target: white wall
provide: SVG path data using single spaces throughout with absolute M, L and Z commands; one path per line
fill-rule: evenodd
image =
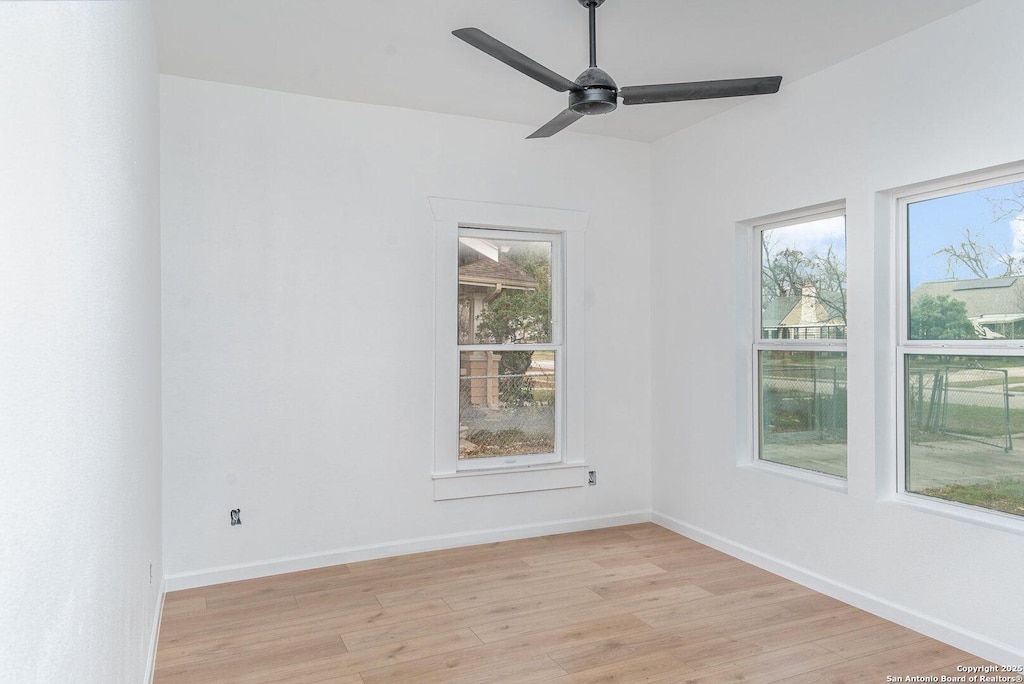
M 165 454 L 164 546 L 170 586 L 181 586 L 406 550 L 542 532 L 566 525 L 599 525 L 635 511 L 646 518 L 650 499 L 649 146 L 568 133 L 544 142 L 526 141 L 528 127 L 315 98 L 165 76 L 161 78 Z M 586 240 L 586 446 L 589 463 L 601 474 L 599 486 L 443 502 L 432 501 L 433 229 L 429 196 L 591 211 Z M 242 508 L 242 526 L 228 526 L 231 508 Z
M 876 221 L 876 191 L 1024 159 L 1024 91 L 1017 86 L 1024 64 L 1019 38 L 1024 6 L 1015 0 L 989 0 L 801 81 L 785 85 L 778 96 L 759 99 L 656 144 L 654 153 L 653 266 L 653 508 L 659 521 L 989 657 L 1024 663 L 1024 595 L 1019 591 L 1024 545 L 1020 534 L 925 513 L 886 500 L 876 483 L 893 470 L 895 443 L 893 393 L 894 381 L 888 227 Z M 849 482 L 847 494 L 736 465 L 738 452 L 748 448 L 734 406 L 744 398 L 737 390 L 737 358 L 749 355 L 728 333 L 715 341 L 712 330 L 735 331 L 737 221 L 841 199 L 848 203 L 849 294 Z
M 6 682 L 141 682 L 145 676 L 160 595 L 161 557 L 160 297 L 157 74 L 149 2 L 0 3 L 0 294 L 0 662 L 0 679 Z

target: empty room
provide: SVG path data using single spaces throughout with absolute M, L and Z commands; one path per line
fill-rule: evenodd
M 0 682 L 20 683 L 339 682 L 1024 682 L 1024 136 L 1020 0 L 107 0 L 0 3 Z

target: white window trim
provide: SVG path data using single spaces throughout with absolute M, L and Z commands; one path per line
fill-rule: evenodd
M 907 206 L 912 203 L 1024 180 L 1024 171 L 1019 163 L 950 177 L 890 190 L 891 227 L 895 291 L 894 322 L 896 332 L 895 363 L 893 389 L 896 399 L 895 431 L 896 441 L 895 477 L 888 481 L 896 486 L 881 494 L 880 499 L 927 513 L 972 523 L 998 530 L 1024 534 L 1024 520 L 1017 516 L 953 501 L 947 501 L 906 491 L 906 430 L 905 391 L 906 356 L 916 354 L 936 354 L 983 356 L 1024 356 L 1024 340 L 962 340 L 950 341 L 909 339 L 909 283 Z
M 583 328 L 584 268 L 584 238 L 589 216 L 587 212 L 429 197 L 435 225 L 434 360 L 434 460 L 433 464 L 434 500 L 443 500 L 585 486 L 588 481 L 584 447 L 584 332 Z M 553 310 L 562 312 L 561 396 L 561 452 L 558 462 L 507 468 L 460 469 L 458 455 L 458 396 L 459 348 L 457 344 L 457 244 L 460 228 L 486 228 L 503 230 L 560 233 L 564 277 L 561 300 L 553 305 Z
M 847 352 L 847 340 L 782 340 L 761 338 L 761 234 L 766 230 L 847 215 L 846 201 L 837 201 L 744 221 L 737 223 L 738 260 L 737 269 L 741 285 L 739 292 L 746 293 L 745 300 L 737 307 L 738 329 L 748 331 L 741 339 L 737 351 L 742 386 L 739 393 L 737 405 L 742 414 L 736 424 L 746 426 L 745 434 L 738 435 L 736 461 L 737 466 L 845 493 L 848 487 L 848 478 L 836 476 L 760 459 L 760 398 L 757 361 L 759 352 L 789 350 Z

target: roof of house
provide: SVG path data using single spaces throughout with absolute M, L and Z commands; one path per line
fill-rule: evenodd
M 761 318 L 763 327 L 778 327 L 791 311 L 800 304 L 801 296 L 796 296 L 781 296 L 769 301 L 763 306 Z
M 799 319 L 802 300 L 802 294 L 776 297 L 763 306 L 761 319 L 763 327 L 777 327 L 781 325 L 797 325 L 793 322 L 783 323 L 792 315 Z M 817 303 L 820 307 L 817 323 L 827 323 L 832 321 L 844 319 L 844 312 L 840 303 L 844 302 L 842 293 L 834 291 L 825 291 L 815 295 Z
M 911 302 L 915 301 L 925 294 L 935 297 L 945 296 L 962 301 L 966 304 L 968 318 L 975 318 L 984 316 L 988 319 L 993 315 L 1024 314 L 1024 279 L 1016 276 L 991 278 L 933 281 L 922 283 L 911 292 Z
M 523 271 L 513 261 L 499 258 L 498 262 L 488 258 L 481 258 L 459 266 L 459 283 L 466 285 L 478 285 L 492 287 L 499 285 L 503 288 L 534 290 L 538 287 L 538 282 Z

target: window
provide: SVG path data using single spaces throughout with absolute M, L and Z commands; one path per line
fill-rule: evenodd
M 435 218 L 435 363 L 434 496 L 436 500 L 584 486 L 587 476 L 583 450 L 583 322 L 583 237 L 588 215 L 579 212 L 430 198 Z
M 1024 445 L 1024 193 L 1024 175 L 942 186 L 899 199 L 901 297 L 898 358 L 900 365 L 900 490 L 908 494 L 1024 517 L 1024 463 L 1019 454 Z
M 548 233 L 460 228 L 458 244 L 459 447 L 458 456 L 460 469 L 469 469 L 560 462 L 559 410 L 562 345 L 561 317 L 558 310 L 561 299 L 561 261 L 560 234 Z
M 753 351 L 756 454 L 757 460 L 844 479 L 847 472 L 846 255 L 844 210 L 838 207 L 754 226 L 760 253 L 755 300 L 755 329 Z

